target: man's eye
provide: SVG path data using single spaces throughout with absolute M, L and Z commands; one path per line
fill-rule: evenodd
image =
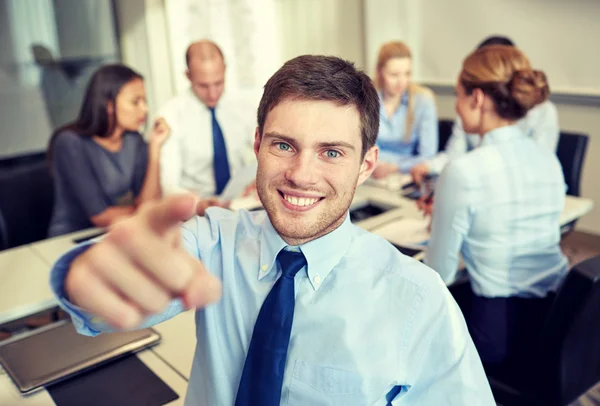
M 326 152 L 326 156 L 329 158 L 336 158 L 340 155 L 338 151 L 334 150 L 329 150 Z
M 278 145 L 279 149 L 283 151 L 289 151 L 291 149 L 290 145 L 282 142 L 281 141 Z

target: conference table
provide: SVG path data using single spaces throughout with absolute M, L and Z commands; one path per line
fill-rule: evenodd
M 51 266 L 60 256 L 75 245 L 74 239 L 96 235 L 99 229 L 91 229 L 34 243 L 5 251 L 0 253 L 0 325 L 56 306 L 56 302 L 52 295 L 48 286 L 48 279 Z M 358 188 L 351 206 L 351 212 L 366 207 L 376 208 L 377 214 L 355 221 L 357 225 L 374 233 L 382 235 L 393 243 L 407 243 L 404 245 L 425 249 L 418 242 L 427 236 L 427 220 L 418 209 L 415 201 L 404 197 L 396 190 L 371 184 L 362 186 Z M 195 349 L 196 338 L 194 311 L 190 310 L 154 327 L 161 335 L 162 341 L 157 345 L 136 355 L 181 397 L 168 405 L 182 405 L 190 373 Z M 7 375 L 0 371 L 0 405 L 48 406 L 55 405 L 45 389 L 29 396 L 22 397 Z M 560 221 L 562 226 L 588 213 L 593 208 L 593 202 L 588 199 L 568 196 Z M 244 202 L 235 205 L 239 208 L 256 208 L 260 203 L 246 199 Z M 401 226 L 389 228 L 395 222 Z M 402 224 L 410 225 L 404 230 Z

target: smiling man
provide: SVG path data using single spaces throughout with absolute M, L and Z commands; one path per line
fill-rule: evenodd
M 155 324 L 191 307 L 197 308 L 197 346 L 185 405 L 347 405 L 495 405 L 479 359 L 457 305 L 435 272 L 409 257 L 403 256 L 390 243 L 351 224 L 347 213 L 356 187 L 369 177 L 377 162 L 378 150 L 375 143 L 379 120 L 378 96 L 369 78 L 350 63 L 334 57 L 302 56 L 289 61 L 267 82 L 259 108 L 254 147 L 258 160 L 257 187 L 265 212 L 232 212 L 218 208 L 207 209 L 206 217 L 194 216 L 195 203 L 190 196 L 175 196 L 147 207 L 132 218 L 116 225 L 100 243 L 79 246 L 61 257 L 52 271 L 52 286 L 63 307 L 70 312 L 81 333 L 91 335 L 116 329 L 143 327 Z

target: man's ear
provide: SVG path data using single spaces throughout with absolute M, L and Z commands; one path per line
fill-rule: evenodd
M 192 81 L 191 76 L 191 74 L 188 68 L 185 72 L 186 77 L 187 77 L 190 82 Z
M 261 138 L 262 138 L 258 127 L 257 127 L 255 131 L 254 150 L 254 152 L 258 160 L 258 156 L 260 148 Z
M 363 160 L 361 164 L 357 185 L 361 185 L 365 180 L 369 178 L 376 167 L 378 162 L 378 155 L 379 149 L 377 145 L 374 145 L 366 152 Z

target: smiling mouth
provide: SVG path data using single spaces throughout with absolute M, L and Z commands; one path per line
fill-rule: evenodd
M 302 197 L 285 194 L 284 192 L 278 190 L 278 192 L 284 202 L 286 206 L 294 210 L 307 210 L 313 207 L 319 203 L 325 197 Z

